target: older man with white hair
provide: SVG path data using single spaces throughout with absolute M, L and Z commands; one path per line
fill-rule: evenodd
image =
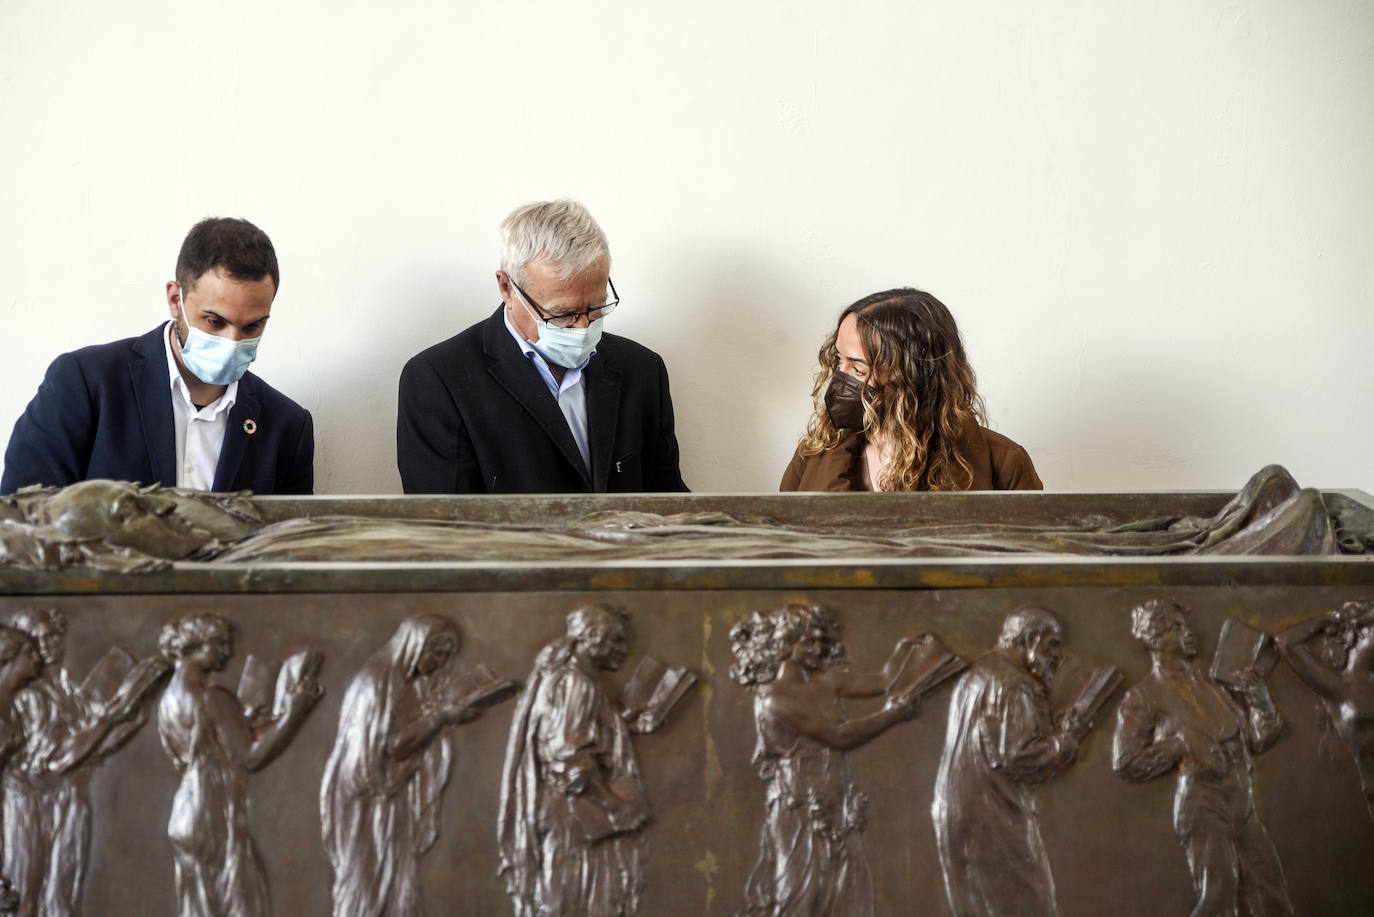
M 660 356 L 629 339 L 601 332 L 604 322 L 620 302 L 610 278 L 610 253 L 604 233 L 584 206 L 570 200 L 524 204 L 502 222 L 501 269 L 495 274 L 503 303 L 489 318 L 411 358 L 401 373 L 397 427 L 397 462 L 406 493 L 543 493 L 684 491 L 666 368 Z

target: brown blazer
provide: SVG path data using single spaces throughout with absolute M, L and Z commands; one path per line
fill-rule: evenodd
M 973 431 L 960 439 L 959 450 L 972 466 L 973 478 L 968 490 L 1041 490 L 1043 486 L 1025 449 L 1007 437 L 977 425 Z M 806 491 L 839 492 L 864 490 L 862 455 L 866 440 L 860 432 L 846 434 L 833 448 L 821 453 L 805 457 L 796 452 L 784 473 L 780 486 L 780 491 Z

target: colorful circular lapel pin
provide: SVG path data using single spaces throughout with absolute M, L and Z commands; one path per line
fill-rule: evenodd
M 251 435 L 255 433 L 257 429 L 256 421 L 252 419 L 248 419 L 243 422 L 242 428 L 246 434 Z

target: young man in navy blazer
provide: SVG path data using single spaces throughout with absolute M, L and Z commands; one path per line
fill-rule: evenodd
M 174 279 L 165 285 L 170 320 L 144 335 L 64 353 L 51 364 L 33 400 L 16 423 L 7 448 L 0 494 L 33 484 L 62 486 L 90 478 L 108 478 L 202 490 L 228 491 L 249 490 L 261 494 L 311 494 L 313 487 L 313 424 L 309 412 L 246 370 L 256 355 L 280 281 L 274 248 L 266 234 L 244 219 L 211 218 L 194 225 L 182 244 Z
M 515 210 L 502 224 L 502 264 L 496 276 L 503 303 L 487 319 L 413 357 L 400 377 L 397 429 L 397 464 L 405 493 L 543 493 L 684 491 L 666 368 L 659 355 L 629 339 L 601 332 L 603 323 L 619 302 L 609 275 L 611 258 L 604 233 L 584 206 L 570 200 L 530 203 Z

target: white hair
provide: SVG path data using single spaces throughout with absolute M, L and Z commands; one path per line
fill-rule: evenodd
M 604 261 L 609 268 L 610 252 L 604 232 L 584 206 L 567 198 L 553 201 L 528 203 L 514 210 L 501 224 L 501 269 L 518 283 L 525 281 L 525 267 L 536 261 L 549 264 L 562 281 L 582 273 Z

